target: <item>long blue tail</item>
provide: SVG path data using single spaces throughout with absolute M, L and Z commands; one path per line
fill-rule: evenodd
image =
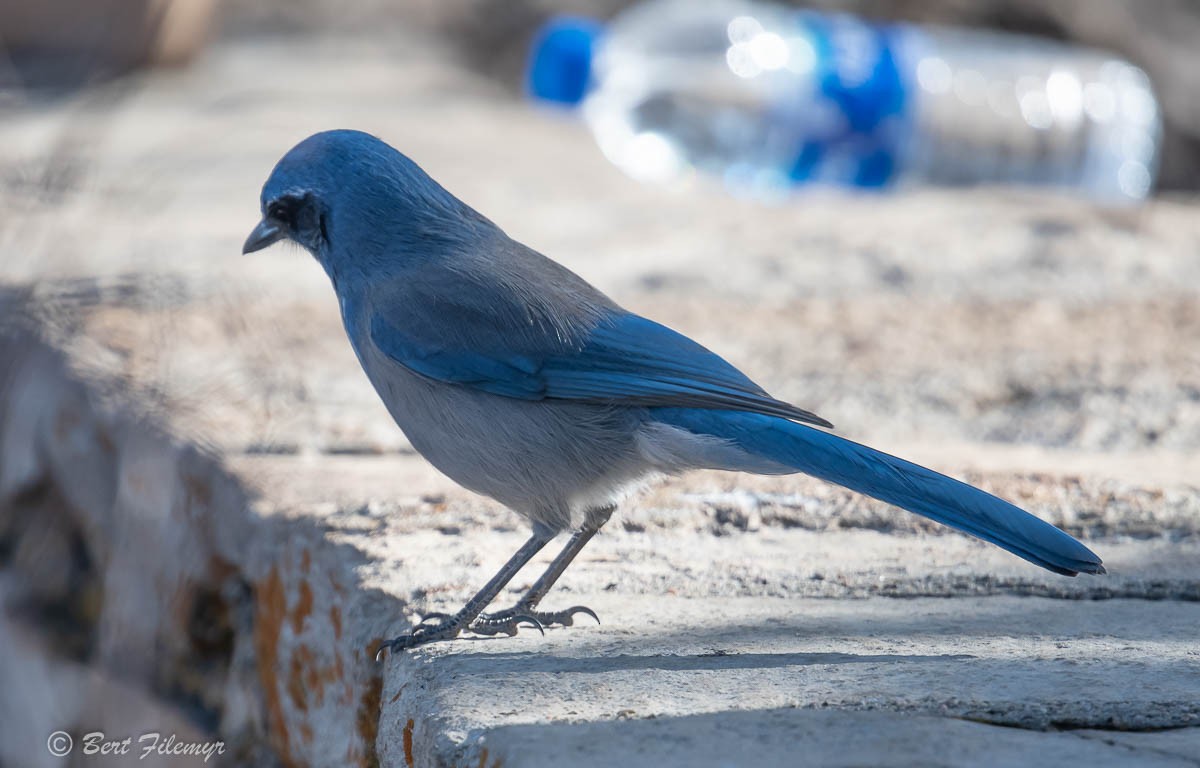
M 723 438 L 755 457 L 791 469 L 829 481 L 913 512 L 995 544 L 1031 562 L 1052 571 L 1072 577 L 1080 572 L 1099 574 L 1106 573 L 1099 557 L 1071 536 L 1011 504 L 981 490 L 928 469 L 834 435 L 781 418 L 742 412 L 692 409 L 662 408 L 653 410 L 653 419 L 700 434 Z M 755 471 L 753 467 L 745 465 L 710 468 L 745 469 Z

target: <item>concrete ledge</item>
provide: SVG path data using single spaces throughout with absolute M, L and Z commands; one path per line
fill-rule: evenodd
M 569 599 L 593 605 L 609 623 L 505 641 L 481 640 L 431 648 L 395 662 L 384 689 L 383 744 L 409 746 L 380 756 L 392 764 L 468 765 L 632 764 L 778 765 L 813 764 L 928 764 L 972 764 L 971 758 L 1001 744 L 995 759 L 1004 764 L 1043 764 L 1060 751 L 1078 749 L 1077 757 L 1118 766 L 1137 754 L 1153 763 L 1162 756 L 1132 744 L 1081 743 L 1078 736 L 1012 731 L 1129 731 L 1176 728 L 1176 756 L 1161 763 L 1170 766 L 1200 754 L 1200 676 L 1193 629 L 1200 624 L 1200 604 L 1138 601 L 1073 602 L 1028 598 L 983 598 L 839 601 L 756 598 L 703 599 L 572 594 Z
M 1089 731 L 1050 734 L 1025 732 L 940 717 L 912 716 L 873 712 L 848 713 L 791 709 L 768 709 L 630 721 L 621 719 L 602 722 L 502 727 L 489 732 L 466 760 L 449 765 L 608 766 L 620 759 L 631 765 L 680 766 L 840 766 L 921 767 L 933 765 L 982 765 L 1021 768 L 1031 765 L 1057 765 L 1082 763 L 1099 768 L 1121 768 L 1133 764 L 1157 768 L 1193 767 L 1200 735 L 1192 730 L 1165 735 L 1149 749 L 1123 734 Z

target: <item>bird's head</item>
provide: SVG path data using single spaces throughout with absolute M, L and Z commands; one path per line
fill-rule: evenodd
M 411 160 L 378 138 L 355 130 L 334 130 L 311 135 L 282 156 L 264 185 L 261 195 L 261 220 L 244 243 L 243 253 L 255 252 L 283 239 L 291 240 L 308 250 L 334 278 L 358 274 L 372 276 L 381 270 L 438 252 L 439 246 L 477 236 L 480 225 L 493 226 L 435 182 Z

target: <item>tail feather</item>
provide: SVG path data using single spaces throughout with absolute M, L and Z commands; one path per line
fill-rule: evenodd
M 783 419 L 750 413 L 693 409 L 655 409 L 655 420 L 696 433 L 725 439 L 755 459 L 742 466 L 731 464 L 710 467 L 764 472 L 762 459 L 779 466 L 778 473 L 794 471 L 812 475 L 919 514 L 995 544 L 1035 564 L 1060 574 L 1073 576 L 1080 572 L 1098 574 L 1106 572 L 1099 557 L 1068 534 L 1011 504 L 981 490 L 918 465 L 826 432 Z

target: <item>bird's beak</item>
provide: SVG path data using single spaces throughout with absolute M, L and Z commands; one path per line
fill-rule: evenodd
M 263 249 L 286 237 L 282 227 L 268 219 L 263 219 L 254 229 L 244 243 L 242 253 L 247 254 Z

